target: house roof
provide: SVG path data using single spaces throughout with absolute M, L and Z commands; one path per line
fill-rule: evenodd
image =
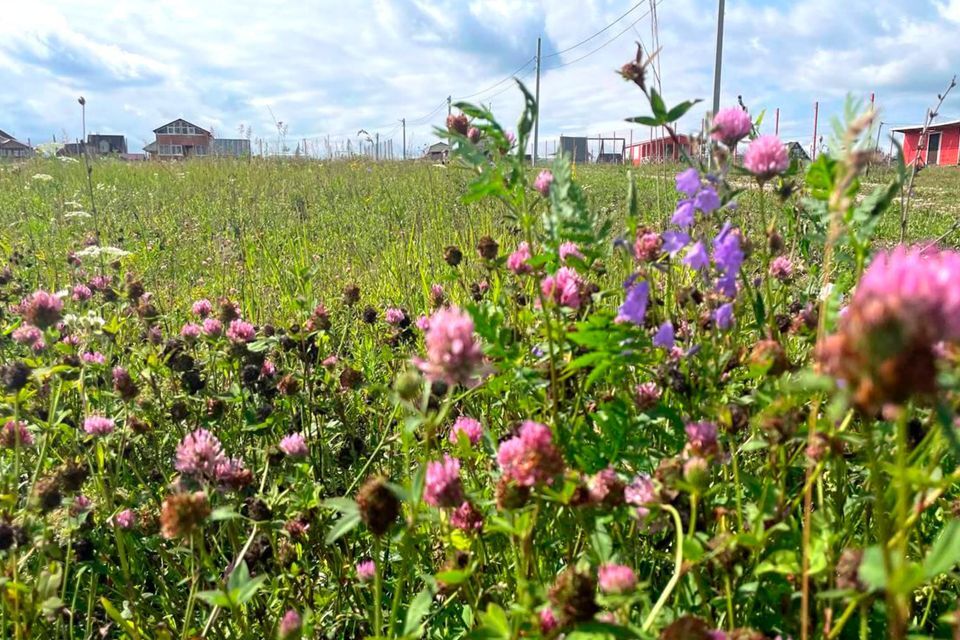
M 426 151 L 429 153 L 442 151 L 449 150 L 450 146 L 448 143 L 442 141 L 431 144 Z
M 29 148 L 28 145 L 22 143 L 9 134 L 0 129 L 0 147 L 17 149 L 22 148 Z
M 88 134 L 88 143 L 92 144 L 96 141 L 104 140 L 112 143 L 121 144 L 125 143 L 125 136 L 120 134 Z
M 156 133 L 161 129 L 169 125 L 179 122 L 192 126 L 201 131 L 205 133 L 210 134 L 211 132 L 207 130 L 181 118 L 179 118 L 162 125 L 152 132 Z
M 29 149 L 28 145 L 22 143 L 14 139 L 10 138 L 0 138 L 0 148 L 13 149 Z
M 949 127 L 960 126 L 960 119 L 955 120 L 937 123 L 932 123 L 928 126 L 928 130 L 937 130 Z M 921 131 L 924 127 L 923 123 L 918 125 L 913 125 L 901 127 L 897 127 L 890 129 L 893 132 Z
M 143 150 L 148 153 L 153 153 L 157 151 L 157 143 L 155 141 L 148 143 L 144 148 L 143 146 Z
M 659 138 L 640 140 L 636 140 L 631 144 L 624 145 L 628 148 L 637 147 L 641 145 L 646 145 L 665 142 L 668 143 L 673 143 L 673 138 L 668 135 Z M 689 136 L 682 134 L 677 134 L 677 137 L 683 145 L 690 142 Z

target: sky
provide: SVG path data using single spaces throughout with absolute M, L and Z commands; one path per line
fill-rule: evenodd
M 658 80 L 667 103 L 704 98 L 681 123 L 680 130 L 695 131 L 712 100 L 718 0 L 658 0 L 641 0 L 589 0 L 125 0 L 5 0 L 5 34 L 0 47 L 0 129 L 33 144 L 81 137 L 80 95 L 86 98 L 86 132 L 126 134 L 131 152 L 153 139 L 152 130 L 180 116 L 223 137 L 238 137 L 249 128 L 254 145 L 277 146 L 279 122 L 286 128 L 285 144 L 357 141 L 360 128 L 401 146 L 400 118 L 407 119 L 407 144 L 412 153 L 433 141 L 432 127 L 444 123 L 447 95 L 490 105 L 505 124 L 514 124 L 522 104 L 519 91 L 508 78 L 514 73 L 533 90 L 537 36 L 542 38 L 540 141 L 556 140 L 559 135 L 631 135 L 626 117 L 648 113 L 641 93 L 615 73 L 635 53 L 638 41 L 651 50 L 659 39 Z M 846 96 L 867 100 L 873 91 L 885 127 L 918 123 L 960 67 L 960 0 L 727 0 L 720 104 L 734 105 L 739 94 L 753 114 L 766 111 L 762 131 L 773 132 L 775 109 L 780 108 L 780 137 L 811 144 L 815 101 L 820 101 L 821 132 L 842 111 Z M 960 89 L 946 98 L 940 119 L 960 118 Z M 648 138 L 650 130 L 635 126 L 634 139 Z

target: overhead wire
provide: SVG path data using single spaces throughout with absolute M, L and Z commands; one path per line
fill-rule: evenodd
M 618 39 L 642 20 L 646 17 L 651 14 L 651 10 L 647 10 L 646 12 L 606 42 L 585 54 L 569 61 L 560 63 L 545 70 L 551 70 L 560 68 L 574 64 L 583 60 L 593 55 Z M 651 6 L 655 8 L 664 1 L 659 0 Z
M 541 58 L 550 58 L 558 56 L 573 50 L 586 43 L 608 30 L 617 23 L 642 5 L 646 0 L 641 0 L 612 22 L 607 25 L 587 38 L 571 46 L 559 51 L 543 56 Z

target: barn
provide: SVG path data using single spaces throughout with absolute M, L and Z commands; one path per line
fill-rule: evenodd
M 678 146 L 670 136 L 634 143 L 626 146 L 626 159 L 634 165 L 651 162 L 661 162 L 667 160 L 680 160 L 684 152 L 689 156 L 694 155 L 693 143 L 690 137 L 681 134 L 677 136 L 680 143 Z
M 929 125 L 925 134 L 923 134 L 924 125 L 893 128 L 893 132 L 902 134 L 902 143 L 905 162 L 910 165 L 919 160 L 920 166 L 927 165 L 956 166 L 960 163 L 960 120 L 946 122 Z

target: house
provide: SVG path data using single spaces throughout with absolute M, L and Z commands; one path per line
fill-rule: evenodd
M 180 159 L 192 157 L 202 157 L 210 155 L 235 157 L 250 156 L 250 142 L 246 139 L 229 139 L 215 138 L 213 133 L 183 119 L 177 119 L 154 130 L 156 140 L 146 145 L 143 150 L 152 158 L 163 159 Z
M 424 155 L 425 158 L 430 160 L 442 162 L 445 161 L 449 154 L 450 146 L 448 143 L 441 141 L 433 144 L 428 147 Z
M 118 155 L 127 153 L 127 144 L 125 136 L 119 135 L 89 134 L 87 138 L 87 146 L 90 151 L 101 155 L 116 154 Z
M 156 140 L 143 149 L 153 157 L 161 159 L 178 159 L 197 156 L 205 156 L 209 153 L 213 136 L 211 132 L 183 119 L 177 119 L 154 130 Z
M 125 136 L 121 135 L 93 134 L 88 134 L 86 143 L 82 142 L 66 143 L 57 153 L 58 156 L 65 156 L 72 157 L 79 156 L 86 152 L 90 153 L 90 155 L 116 155 L 121 156 L 127 153 L 127 144 Z
M 947 122 L 928 125 L 926 132 L 921 140 L 924 126 L 918 125 L 895 128 L 891 132 L 903 134 L 902 143 L 905 162 L 910 165 L 917 161 L 921 165 L 930 165 L 953 166 L 960 164 L 960 119 Z
M 801 143 L 796 141 L 790 141 L 785 143 L 790 158 L 795 159 L 801 162 L 809 162 L 812 160 Z
M 680 144 L 676 144 L 672 138 L 668 136 L 635 143 L 626 146 L 625 151 L 626 158 L 635 165 L 651 162 L 673 161 L 681 159 L 683 151 L 691 157 L 694 153 L 694 144 L 689 136 L 679 134 L 677 137 Z
M 33 151 L 29 145 L 21 143 L 12 136 L 0 129 L 0 158 L 26 158 L 33 155 Z

